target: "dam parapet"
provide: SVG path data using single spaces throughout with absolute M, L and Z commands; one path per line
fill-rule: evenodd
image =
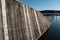
M 36 10 L 35 10 L 32 8 L 22 3 L 17 0 L 18 1 L 14 0 L 0 0 L 0 40 L 38 40 L 39 38 L 40 37 L 47 31 L 51 24 L 51 21 L 48 21 L 51 19 L 49 19 L 43 15 L 43 14 Z M 50 16 L 50 18 L 51 18 L 51 17 Z

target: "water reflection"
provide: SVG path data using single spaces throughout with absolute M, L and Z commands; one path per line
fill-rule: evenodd
M 48 31 L 38 40 L 60 40 L 60 16 L 55 16 L 53 22 L 52 20 L 52 24 Z

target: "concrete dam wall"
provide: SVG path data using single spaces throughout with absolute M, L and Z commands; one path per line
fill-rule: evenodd
M 51 20 L 46 17 L 41 14 L 43 13 L 41 13 L 26 5 L 22 3 L 15 0 L 0 0 L 0 40 L 38 40 L 46 31 L 50 26 L 51 22 L 52 21 L 48 21 Z

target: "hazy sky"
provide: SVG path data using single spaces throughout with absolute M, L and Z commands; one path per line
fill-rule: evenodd
M 28 5 L 37 10 L 60 10 L 60 0 L 19 0 L 22 2 Z

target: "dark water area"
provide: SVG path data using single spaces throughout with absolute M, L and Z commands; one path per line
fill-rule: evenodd
M 60 40 L 60 16 L 54 16 L 54 20 L 52 22 L 51 26 L 48 30 L 43 36 L 38 39 L 41 40 Z

